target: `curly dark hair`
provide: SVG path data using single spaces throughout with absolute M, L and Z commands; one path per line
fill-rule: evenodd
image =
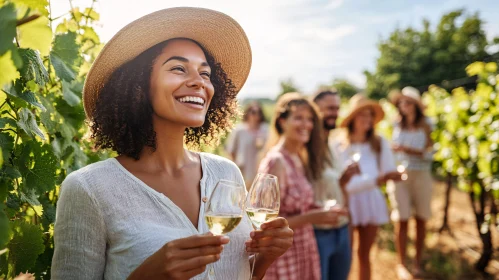
M 156 133 L 153 128 L 153 110 L 149 94 L 150 86 L 150 78 L 154 61 L 161 53 L 169 41 L 165 41 L 150 48 L 114 71 L 110 78 L 99 93 L 90 123 L 91 131 L 91 137 L 95 140 L 96 148 L 112 149 L 120 155 L 125 155 L 138 160 L 143 149 L 147 146 L 156 149 Z M 222 68 L 221 64 L 215 61 L 214 57 L 198 43 L 192 40 L 202 48 L 212 72 L 210 79 L 214 87 L 214 95 L 208 109 L 204 124 L 199 127 L 189 127 L 184 131 L 186 145 L 193 149 L 199 149 L 201 145 L 208 146 L 218 144 L 219 138 L 232 128 L 234 119 L 239 113 L 236 97 L 237 91 L 235 86 Z

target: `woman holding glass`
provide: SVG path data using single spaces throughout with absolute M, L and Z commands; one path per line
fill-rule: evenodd
M 345 185 L 345 189 L 348 194 L 351 223 L 358 235 L 359 280 L 370 280 L 370 250 L 375 240 L 378 227 L 389 222 L 387 205 L 384 197 L 379 188 L 389 180 L 401 180 L 401 174 L 396 169 L 392 151 L 387 141 L 375 133 L 375 125 L 384 118 L 384 113 L 380 105 L 376 102 L 368 99 L 360 93 L 350 98 L 349 107 L 349 112 L 340 125 L 343 130 L 334 138 L 335 142 L 333 146 L 340 159 L 345 166 L 353 162 L 357 162 L 361 173 L 353 176 L 349 182 Z
M 329 210 L 314 207 L 314 194 L 311 183 L 312 181 L 320 178 L 326 164 L 324 158 L 326 151 L 321 122 L 315 105 L 297 93 L 287 93 L 278 99 L 270 129 L 271 133 L 267 144 L 269 149 L 260 165 L 260 172 L 273 174 L 277 176 L 280 188 L 280 208 L 279 215 L 287 218 L 290 226 L 295 232 L 293 246 L 272 265 L 267 272 L 265 279 L 270 280 L 276 279 L 317 280 L 321 279 L 320 263 L 316 240 L 314 234 L 313 224 L 336 224 L 340 215 L 345 214 L 343 210 L 336 208 Z
M 245 109 L 243 117 L 243 122 L 236 126 L 229 137 L 226 149 L 233 161 L 237 164 L 241 171 L 246 182 L 246 186 L 250 186 L 257 173 L 258 165 L 258 160 L 263 147 L 267 139 L 268 133 L 268 126 L 265 122 L 265 119 L 261 105 L 257 102 L 252 103 Z
M 268 222 L 262 230 L 254 232 L 248 219 L 243 217 L 236 228 L 225 236 L 212 236 L 205 221 L 205 203 L 219 181 L 225 180 L 243 184 L 243 179 L 236 165 L 218 156 L 190 151 L 183 146 L 196 147 L 200 143 L 213 144 L 219 140 L 217 135 L 232 125 L 231 120 L 237 111 L 236 94 L 246 81 L 251 65 L 251 51 L 246 35 L 238 23 L 225 14 L 201 8 L 173 8 L 159 11 L 142 17 L 122 29 L 106 44 L 87 75 L 83 95 L 85 110 L 97 148 L 109 148 L 117 153 L 118 157 L 95 163 L 72 173 L 63 182 L 58 203 L 54 233 L 55 244 L 51 279 L 250 279 L 250 262 L 247 250 L 260 253 L 255 265 L 255 279 L 262 278 L 266 270 L 292 244 L 292 232 L 285 219 L 279 218 Z M 252 242 L 258 242 L 256 249 L 251 246 Z
M 432 179 L 431 172 L 431 164 L 433 156 L 431 134 L 432 129 L 430 120 L 424 116 L 424 106 L 421 101 L 420 91 L 412 87 L 406 87 L 399 91 L 391 92 L 391 101 L 397 108 L 400 116 L 394 127 L 392 138 L 393 142 L 392 147 L 397 157 L 407 162 L 407 180 L 388 185 L 388 192 L 393 209 L 391 217 L 396 224 L 396 243 L 399 259 L 399 264 L 397 268 L 397 273 L 400 279 L 411 279 L 410 274 L 405 265 L 406 250 L 407 242 L 408 221 L 412 214 L 413 208 L 416 222 L 416 259 L 414 265 L 413 276 L 421 277 L 421 260 L 426 232 L 426 222 L 431 216 Z

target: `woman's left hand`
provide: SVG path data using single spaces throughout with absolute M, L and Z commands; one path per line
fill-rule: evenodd
M 392 144 L 392 150 L 396 152 L 399 152 L 406 153 L 406 147 L 398 144 L 394 144 L 393 146 Z
M 285 253 L 293 244 L 293 230 L 290 228 L 286 219 L 280 217 L 262 224 L 261 229 L 251 232 L 251 239 L 246 242 L 246 249 L 248 253 L 258 253 L 260 259 L 260 256 L 266 259 L 273 261 Z

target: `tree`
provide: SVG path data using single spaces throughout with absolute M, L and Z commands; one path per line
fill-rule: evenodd
M 348 99 L 360 91 L 358 88 L 345 79 L 334 79 L 331 86 L 334 88 L 336 88 L 342 98 L 344 98 Z
M 496 39 L 488 43 L 483 27 L 483 22 L 477 13 L 466 17 L 464 10 L 456 10 L 443 16 L 434 31 L 430 27 L 429 21 L 423 19 L 423 30 L 418 30 L 410 27 L 404 30 L 396 29 L 386 40 L 382 40 L 378 46 L 380 53 L 374 72 L 364 71 L 367 82 L 366 93 L 375 99 L 385 97 L 392 88 L 399 88 L 410 85 L 418 88 L 422 91 L 426 91 L 429 85 L 438 84 L 449 90 L 457 86 L 444 82 L 468 77 L 465 71 L 466 66 L 476 61 L 481 61 L 490 55 L 486 51 L 487 47 L 498 43 Z
M 293 79 L 292 78 L 288 78 L 288 79 L 280 81 L 280 87 L 281 89 L 279 94 L 278 97 L 286 93 L 291 92 L 299 92 L 299 90 L 297 86 L 295 84 Z
M 60 184 L 70 172 L 108 156 L 106 152 L 95 152 L 87 136 L 87 129 L 84 123 L 85 117 L 81 100 L 83 81 L 92 62 L 102 47 L 100 40 L 92 26 L 93 22 L 99 19 L 99 14 L 93 9 L 94 0 L 91 7 L 81 10 L 77 7 L 72 7 L 68 14 L 61 17 L 61 22 L 53 31 L 52 26 L 55 16 L 50 14 L 50 4 L 47 0 L 27 1 L 5 1 L 0 1 L 0 200 L 0 279 L 12 279 L 21 272 L 35 273 L 38 279 L 50 279 L 50 270 L 53 251 L 53 226 Z

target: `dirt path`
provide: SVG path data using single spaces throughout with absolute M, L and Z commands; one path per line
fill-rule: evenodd
M 499 256 L 495 255 L 495 260 L 489 264 L 487 271 L 492 277 L 485 278 L 475 273 L 472 267 L 474 262 L 478 259 L 481 248 L 481 243 L 476 229 L 474 217 L 467 194 L 453 189 L 451 195 L 451 202 L 449 210 L 449 225 L 454 237 L 447 233 L 439 234 L 438 229 L 440 228 L 443 215 L 445 185 L 441 183 L 435 183 L 434 196 L 432 203 L 433 216 L 428 225 L 429 231 L 427 237 L 427 250 L 424 256 L 424 265 L 428 275 L 423 279 L 448 279 L 463 280 L 486 279 L 499 279 Z M 396 280 L 395 267 L 397 263 L 394 249 L 393 226 L 387 225 L 379 232 L 377 242 L 371 253 L 372 269 L 372 280 Z M 349 280 L 356 280 L 358 266 L 355 256 Z M 495 248 L 497 253 L 499 250 L 499 233 L 492 228 Z M 408 248 L 409 259 L 415 255 L 415 250 L 411 242 Z M 410 222 L 410 239 L 414 241 L 415 233 L 412 222 Z

